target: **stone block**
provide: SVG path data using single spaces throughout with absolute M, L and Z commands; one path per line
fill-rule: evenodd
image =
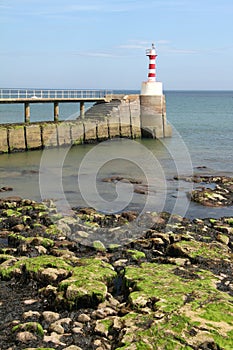
M 132 118 L 131 121 L 132 119 L 131 124 L 132 122 L 131 126 L 132 138 L 140 138 L 141 136 L 141 131 L 140 118 Z
M 17 124 L 9 128 L 9 147 L 10 151 L 18 151 L 25 150 L 26 148 L 25 139 L 25 135 L 24 126 L 22 125 L 17 125 Z
M 82 144 L 84 139 L 84 127 L 82 122 L 78 121 L 78 122 L 71 124 L 71 132 L 72 144 Z
M 121 114 L 120 121 L 120 133 L 121 137 L 127 137 L 131 138 L 132 136 L 131 124 L 130 115 L 128 114 Z
M 56 147 L 58 144 L 57 129 L 57 125 L 55 124 L 51 124 L 47 123 L 49 124 L 43 124 L 42 129 L 42 134 L 43 146 L 46 147 Z
M 108 120 L 106 119 L 104 119 L 97 122 L 97 134 L 98 140 L 105 140 L 109 138 L 109 127 Z
M 64 123 L 58 124 L 57 128 L 58 136 L 58 142 L 59 146 L 68 145 L 70 145 L 72 143 L 71 134 L 71 124 L 66 122 L 62 122 Z
M 42 147 L 41 134 L 41 130 L 40 125 L 36 125 L 29 125 L 25 126 L 26 134 L 26 140 L 27 148 L 28 150 L 33 149 L 38 149 Z
M 7 128 L 5 127 L 1 128 L 0 129 L 0 153 L 6 153 L 8 152 L 8 148 L 7 133 Z
M 96 121 L 86 120 L 84 120 L 84 141 L 87 142 L 96 141 L 97 139 L 97 133 L 96 128 L 97 130 Z
M 111 116 L 108 120 L 109 128 L 109 136 L 110 138 L 119 137 L 120 135 L 120 121 L 119 116 L 113 117 L 115 116 Z

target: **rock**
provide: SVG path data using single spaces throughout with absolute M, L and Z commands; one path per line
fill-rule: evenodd
M 228 245 L 230 240 L 228 236 L 222 234 L 218 234 L 217 236 L 217 240 L 222 243 Z
M 72 327 L 72 333 L 82 335 L 83 337 L 84 334 L 82 328 L 78 327 L 74 327 L 73 329 Z
M 233 205 L 233 178 L 222 176 L 215 177 L 211 176 L 209 177 L 197 177 L 192 181 L 198 182 L 196 181 L 202 182 L 206 184 L 216 184 L 214 189 L 206 187 L 202 187 L 201 190 L 196 189 L 191 192 L 191 200 L 195 201 L 203 205 L 208 206 L 219 207 Z
M 24 304 L 27 305 L 31 305 L 36 303 L 39 301 L 36 299 L 26 299 L 28 300 L 24 300 Z
M 0 192 L 13 191 L 13 188 L 8 186 L 3 186 L 5 187 L 0 188 Z
M 16 340 L 22 343 L 27 343 L 32 341 L 36 341 L 37 339 L 37 337 L 32 333 L 28 331 L 25 331 L 17 333 L 16 338 Z
M 60 316 L 59 313 L 54 312 L 50 311 L 44 311 L 42 314 L 45 321 L 45 322 L 50 324 L 58 320 L 59 320 Z
M 58 334 L 64 334 L 65 332 L 64 328 L 62 327 L 60 323 L 54 322 L 55 323 L 51 323 L 49 329 L 50 331 L 55 332 Z
M 36 322 L 25 322 L 27 323 L 18 324 L 12 328 L 12 332 L 15 333 L 22 333 L 22 334 L 26 332 L 27 335 L 27 332 L 33 335 L 37 336 L 41 338 L 44 336 L 44 331 L 40 323 Z
M 148 187 L 145 185 L 141 185 L 139 186 L 140 185 L 134 187 L 134 192 L 138 194 L 142 194 L 144 195 L 148 194 Z
M 94 246 L 95 250 L 100 251 L 105 251 L 106 249 L 104 244 L 100 241 L 94 241 L 93 244 L 93 248 Z
M 76 232 L 75 234 L 80 237 L 83 238 L 88 238 L 89 237 L 89 233 L 84 231 L 79 231 L 81 230 L 77 231 Z
M 47 249 L 43 246 L 39 245 L 40 246 L 35 246 L 35 248 L 38 252 L 39 255 L 45 255 L 47 253 Z
M 68 331 L 69 328 L 72 322 L 71 318 L 67 317 L 68 318 L 63 318 L 56 321 L 52 324 L 51 325 L 52 327 L 56 327 L 54 326 L 58 325 L 56 326 L 60 326 L 64 329 L 62 330 Z
M 32 322 L 32 320 L 35 321 L 35 320 L 38 321 L 40 317 L 40 313 L 38 311 L 34 311 L 30 310 L 31 311 L 25 312 L 23 314 L 23 318 L 24 320 L 31 319 Z
M 96 319 L 104 319 L 106 315 L 105 314 L 105 313 L 103 309 L 98 309 L 94 311 L 91 313 L 91 318 Z
M 113 322 L 112 319 L 100 319 L 102 320 L 97 320 L 96 323 L 94 331 L 99 334 L 104 336 L 107 337 L 109 330 L 109 329 L 112 325 Z
M 69 346 L 65 348 L 62 349 L 64 350 L 83 350 L 83 349 L 75 345 L 70 345 L 72 346 Z
M 122 328 L 123 326 L 123 325 L 122 321 L 120 317 L 117 316 L 113 318 L 113 329 L 119 332 Z
M 79 315 L 77 319 L 79 323 L 80 322 L 83 323 L 90 322 L 91 319 L 90 316 L 86 315 L 88 314 L 83 314 L 83 313 Z
M 64 269 L 51 268 L 47 268 L 42 270 L 41 270 L 38 275 L 39 280 L 44 281 L 45 281 L 46 284 L 52 284 L 59 281 L 64 279 L 69 276 L 69 271 L 68 271 Z
M 92 208 L 76 209 L 67 221 L 61 221 L 70 233 L 68 237 L 59 231 L 55 223 L 62 219 L 51 211 L 51 218 L 48 217 L 48 207 L 44 204 L 0 200 L 0 238 L 6 239 L 14 226 L 24 225 L 24 230 L 13 234 L 7 247 L 0 245 L 0 316 L 4 339 L 0 341 L 0 347 L 10 350 L 32 346 L 37 348 L 80 350 L 79 344 L 83 350 L 89 349 L 108 350 L 112 348 L 125 349 L 152 349 L 156 346 L 162 349 L 180 349 L 186 346 L 196 349 L 219 348 L 232 349 L 233 319 L 233 285 L 232 278 L 233 218 L 211 218 L 191 220 L 167 213 L 145 213 L 139 217 L 134 211 L 110 215 L 99 214 Z M 225 198 L 231 198 L 231 186 L 229 180 L 216 177 L 203 180 L 210 182 L 216 181 L 211 188 L 217 190 Z M 93 239 L 101 242 L 106 248 L 104 252 L 92 248 Z M 118 239 L 125 238 L 124 245 L 115 244 L 109 249 L 107 243 L 111 234 L 112 243 L 119 243 Z M 76 237 L 77 230 L 89 233 L 89 237 Z M 89 245 L 80 244 L 85 238 Z M 12 248 L 10 242 L 17 247 Z M 127 239 L 130 234 L 130 243 Z
M 23 224 L 19 224 L 13 227 L 12 228 L 13 231 L 16 232 L 21 232 L 25 230 L 25 226 Z
M 66 344 L 62 341 L 63 337 L 63 335 L 62 334 L 58 334 L 54 332 L 52 332 L 51 335 L 45 335 L 44 337 L 44 341 L 45 343 L 49 343 L 50 346 L 51 342 L 53 344 L 56 346 L 66 346 Z

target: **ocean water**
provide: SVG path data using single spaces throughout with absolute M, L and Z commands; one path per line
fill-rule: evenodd
M 17 195 L 37 200 L 46 199 L 54 199 L 62 211 L 67 211 L 74 206 L 91 206 L 106 212 L 117 212 L 128 208 L 140 211 L 167 211 L 189 217 L 219 217 L 233 214 L 232 207 L 224 208 L 209 208 L 190 202 L 187 195 L 192 189 L 192 183 L 174 180 L 174 176 L 188 176 L 194 173 L 203 174 L 225 174 L 233 177 L 233 91 L 165 91 L 167 106 L 167 119 L 172 125 L 174 137 L 161 140 L 116 140 L 104 142 L 96 145 L 82 145 L 57 149 L 0 155 L 0 186 L 13 186 L 13 192 L 2 192 L 1 197 L 12 195 Z M 23 105 L 0 105 L 0 122 L 7 122 L 23 121 Z M 31 110 L 32 120 L 53 120 L 53 106 L 48 104 L 35 104 Z M 79 104 L 63 104 L 60 109 L 63 120 L 71 116 L 77 117 L 79 113 Z M 136 179 L 143 184 L 133 185 L 126 181 L 103 182 L 102 179 L 117 176 Z M 124 93 L 138 93 L 138 91 L 124 91 Z M 137 193 L 145 190 L 145 194 Z

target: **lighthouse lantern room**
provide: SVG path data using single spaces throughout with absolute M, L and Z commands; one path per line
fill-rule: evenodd
M 146 50 L 146 54 L 149 58 L 149 64 L 148 79 L 146 82 L 142 82 L 141 93 L 141 95 L 153 95 L 151 96 L 158 95 L 163 95 L 163 91 L 162 82 L 157 82 L 156 79 L 156 58 L 157 56 L 155 47 L 153 43 L 151 48 Z

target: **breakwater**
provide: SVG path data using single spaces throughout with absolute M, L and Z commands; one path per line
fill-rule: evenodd
M 95 142 L 116 137 L 139 138 L 144 135 L 141 130 L 145 130 L 149 137 L 158 138 L 171 136 L 171 127 L 167 125 L 166 118 L 165 100 L 163 96 L 153 104 L 145 108 L 145 103 L 142 107 L 139 95 L 113 95 L 111 101 L 107 102 L 98 102 L 77 119 L 73 120 L 31 123 L 6 124 L 0 126 L 0 153 L 14 152 L 37 149 L 41 149 L 46 147 L 69 146 L 67 145 Z M 150 125 L 147 126 L 145 120 L 149 115 Z M 151 121 L 154 112 L 154 126 Z

